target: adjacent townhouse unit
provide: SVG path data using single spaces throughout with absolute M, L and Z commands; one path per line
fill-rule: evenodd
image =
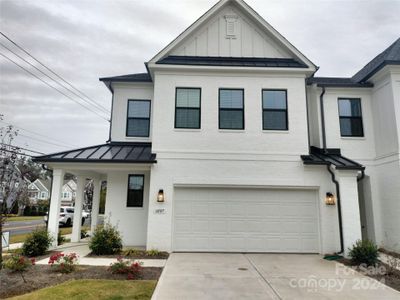
M 36 204 L 38 200 L 48 200 L 50 197 L 51 181 L 49 180 L 37 179 L 32 182 L 28 182 L 28 197 L 31 203 L 34 205 Z
M 168 45 L 146 63 L 147 72 L 100 79 L 112 93 L 112 109 L 109 141 L 104 144 L 37 157 L 36 161 L 45 163 L 54 171 L 49 230 L 56 237 L 63 179 L 65 171 L 77 175 L 76 218 L 80 218 L 85 179 L 94 178 L 93 228 L 96 224 L 101 180 L 107 180 L 106 217 L 121 231 L 124 244 L 171 251 L 337 253 L 344 252 L 358 239 L 367 238 L 388 249 L 400 251 L 400 158 L 399 149 L 400 127 L 400 38 L 351 78 L 325 78 L 315 76 L 318 67 L 305 56 L 242 0 L 221 0 Z M 79 241 L 79 222 L 74 222 L 72 241 Z
M 64 183 L 63 187 L 62 185 L 61 198 L 61 205 L 64 206 L 74 206 L 76 195 L 76 191 L 77 185 L 75 181 L 71 179 Z

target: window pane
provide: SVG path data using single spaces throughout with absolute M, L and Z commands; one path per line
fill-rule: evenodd
M 143 183 L 144 179 L 143 176 L 130 176 L 129 179 L 129 189 L 133 189 L 135 190 L 139 189 L 143 189 Z
M 219 117 L 220 117 L 219 123 L 220 125 L 220 129 L 244 129 L 243 115 L 243 111 L 242 110 L 238 111 L 222 110 L 221 108 Z
M 359 99 L 339 99 L 339 115 L 342 116 L 361 116 L 361 104 Z
M 263 129 L 268 130 L 287 130 L 287 126 L 286 113 L 285 111 L 264 111 L 263 114 Z
M 145 101 L 131 100 L 129 101 L 128 110 L 128 117 L 133 118 L 131 117 L 142 118 L 149 118 L 150 116 L 150 101 Z
M 243 108 L 243 90 L 220 90 L 220 108 Z
M 267 90 L 269 91 L 263 91 L 263 108 L 266 109 L 285 109 L 287 108 L 286 99 L 286 92 L 284 91 L 271 91 Z
M 341 135 L 344 136 L 363 136 L 362 118 L 341 118 L 340 121 L 340 125 Z
M 130 207 L 142 207 L 143 205 L 143 195 L 144 177 L 142 176 L 137 176 L 133 175 L 129 177 L 128 189 L 128 193 L 127 206 Z
M 180 88 L 176 90 L 177 96 L 177 104 L 176 102 L 177 107 L 188 107 L 199 108 L 200 106 L 200 89 L 183 89 Z
M 193 109 L 177 108 L 176 111 L 176 122 L 175 127 L 178 128 L 200 128 L 200 110 L 198 109 Z
M 149 136 L 149 128 L 150 120 L 148 119 L 129 119 L 128 122 L 127 135 L 130 136 L 138 136 L 145 137 Z

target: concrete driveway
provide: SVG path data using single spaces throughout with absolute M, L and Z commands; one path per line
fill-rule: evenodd
M 348 268 L 334 262 L 324 260 L 318 255 L 276 254 L 232 254 L 200 253 L 173 253 L 168 260 L 153 296 L 152 300 L 195 299 L 311 299 L 400 299 L 400 293 L 374 280 L 355 272 Z

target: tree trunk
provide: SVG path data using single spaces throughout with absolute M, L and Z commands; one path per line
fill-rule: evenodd
M 24 212 L 25 206 L 21 207 L 20 205 L 18 208 L 18 216 L 23 216 L 24 214 Z
M 0 270 L 2 269 L 3 261 L 3 246 L 2 244 L 3 240 L 2 236 L 3 232 L 3 223 L 4 219 L 3 218 L 2 211 L 0 208 Z

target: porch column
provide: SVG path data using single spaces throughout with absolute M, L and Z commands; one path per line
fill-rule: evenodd
M 344 254 L 347 258 L 349 252 L 349 248 L 358 240 L 362 239 L 361 230 L 361 226 L 359 204 L 358 192 L 357 177 L 358 172 L 354 170 L 337 170 L 339 184 L 340 184 L 341 203 L 342 217 L 343 233 L 344 247 Z
M 52 187 L 51 194 L 51 198 L 49 211 L 48 218 L 48 231 L 53 239 L 52 243 L 52 247 L 57 248 L 57 242 L 59 227 L 59 219 L 61 203 L 61 196 L 63 183 L 64 179 L 65 171 L 61 169 L 54 169 L 53 172 Z
M 96 228 L 98 223 L 99 207 L 101 188 L 102 180 L 100 179 L 94 179 L 93 182 L 93 199 L 92 203 L 91 222 L 91 233 L 93 236 L 93 233 Z
M 81 237 L 81 228 L 82 214 L 82 210 L 84 195 L 84 190 L 85 186 L 86 176 L 82 175 L 78 175 L 77 178 L 77 186 L 75 204 L 74 212 L 73 227 L 72 231 L 71 242 L 79 242 Z

